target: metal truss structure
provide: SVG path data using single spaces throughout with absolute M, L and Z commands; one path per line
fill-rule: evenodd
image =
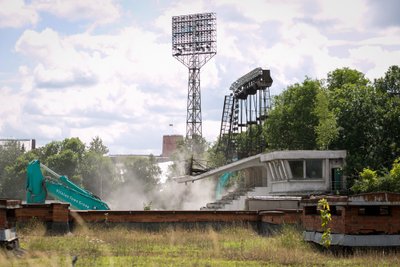
M 186 130 L 186 137 L 191 139 L 195 136 L 202 137 L 201 95 L 200 84 L 200 68 L 211 59 L 217 53 L 216 36 L 216 13 L 202 13 L 196 14 L 177 16 L 172 17 L 172 55 L 189 69 L 188 84 L 187 109 Z
M 270 92 L 269 88 L 273 81 L 270 75 L 270 70 L 264 70 L 261 68 L 257 68 L 235 81 L 229 89 L 233 92 L 229 95 L 225 96 L 223 112 L 221 122 L 220 139 L 220 143 L 228 159 L 241 158 L 253 155 L 261 152 L 265 149 L 266 144 L 262 134 L 262 124 L 267 119 L 271 104 Z M 240 133 L 246 133 L 247 136 L 245 145 L 242 143 L 239 149 L 236 138 Z

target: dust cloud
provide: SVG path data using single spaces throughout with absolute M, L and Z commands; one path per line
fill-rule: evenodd
M 154 196 L 159 207 L 154 207 L 164 210 L 198 210 L 203 207 L 209 202 L 213 202 L 215 199 L 215 185 L 214 181 L 208 179 L 204 179 L 192 183 L 184 184 L 179 184 L 173 181 L 165 183 L 159 193 Z
M 152 210 L 198 210 L 209 202 L 215 201 L 215 181 L 212 179 L 205 179 L 197 181 L 193 183 L 184 184 L 180 184 L 166 177 L 171 177 L 170 168 L 168 168 L 169 164 L 161 163 L 162 175 L 161 173 L 160 182 L 149 191 L 146 184 L 136 177 L 129 177 L 129 181 L 125 182 L 123 185 L 116 188 L 107 196 L 104 199 L 109 205 L 112 210 L 142 210 L 148 205 Z

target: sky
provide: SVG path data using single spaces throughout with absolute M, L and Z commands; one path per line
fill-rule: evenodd
M 202 121 L 203 137 L 210 142 L 215 141 L 219 134 L 224 97 L 235 80 L 257 67 L 270 69 L 274 81 L 270 89 L 272 95 L 277 95 L 290 85 L 302 81 L 307 77 L 321 79 L 337 68 L 347 67 L 359 70 L 372 80 L 383 76 L 390 66 L 400 64 L 400 1 L 392 0 L 297 0 L 247 0 L 190 1 L 180 0 L 78 0 L 0 0 L 0 138 L 23 138 L 36 139 L 38 146 L 72 137 L 78 137 L 87 144 L 98 135 L 112 154 L 161 154 L 163 135 L 177 134 L 186 135 L 186 121 L 188 69 L 172 56 L 171 31 L 171 16 L 211 12 L 217 14 L 217 54 L 201 70 Z

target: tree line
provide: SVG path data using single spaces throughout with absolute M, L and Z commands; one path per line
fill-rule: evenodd
M 54 171 L 61 175 L 65 175 L 76 184 L 88 190 L 101 198 L 108 196 L 117 188 L 127 186 L 133 182 L 131 180 L 140 181 L 141 189 L 145 192 L 150 191 L 157 184 L 161 170 L 157 165 L 155 157 L 128 157 L 120 162 L 116 162 L 111 158 L 107 156 L 108 150 L 99 137 L 94 137 L 88 146 L 78 138 L 73 138 L 67 138 L 62 141 L 53 141 L 41 147 L 25 152 L 17 141 L 11 141 L 0 147 L 0 198 L 25 199 L 26 168 L 31 160 L 38 159 L 42 163 Z

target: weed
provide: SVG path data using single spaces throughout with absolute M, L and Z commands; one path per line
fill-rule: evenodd
M 132 230 L 123 227 L 107 228 L 97 226 L 93 227 L 86 227 L 76 228 L 72 234 L 61 236 L 38 235 L 31 229 L 20 229 L 21 245 L 27 252 L 21 259 L 6 251 L 0 252 L 0 266 L 71 266 L 72 258 L 77 257 L 77 266 L 220 266 L 281 266 L 285 265 L 294 266 L 394 266 L 399 265 L 398 252 L 394 250 L 383 255 L 384 252 L 358 251 L 348 257 L 338 256 L 328 253 L 322 253 L 303 241 L 301 231 L 293 227 L 284 226 L 281 232 L 271 237 L 265 237 L 258 235 L 252 228 L 234 227 L 220 230 L 206 229 L 186 230 L 172 228 L 157 232 L 151 232 Z

